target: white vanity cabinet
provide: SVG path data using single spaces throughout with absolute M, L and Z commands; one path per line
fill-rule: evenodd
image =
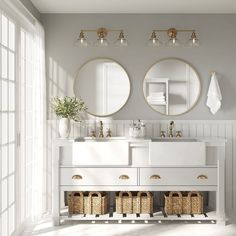
M 112 142 L 112 145 L 108 145 L 108 142 L 88 142 L 88 147 L 92 146 L 91 152 L 86 154 L 87 150 L 83 144 L 87 142 L 78 143 L 73 140 L 56 139 L 54 143 L 53 178 L 53 217 L 55 225 L 59 224 L 61 220 L 143 220 L 196 220 L 201 221 L 206 220 L 210 221 L 225 222 L 225 140 L 217 139 L 205 139 L 197 138 L 205 144 L 200 146 L 205 148 L 205 154 L 204 164 L 198 165 L 191 164 L 179 165 L 168 163 L 166 165 L 150 162 L 150 146 L 151 139 L 129 139 L 117 142 Z M 110 211 L 107 215 L 96 216 L 88 215 L 77 215 L 69 216 L 65 204 L 64 198 L 67 191 L 106 191 L 110 192 L 119 191 L 152 191 L 156 193 L 166 191 L 199 191 L 208 192 L 207 198 L 211 199 L 208 205 L 211 209 L 207 210 L 206 214 L 198 215 L 167 216 L 163 211 L 157 211 L 150 215 L 142 215 L 131 214 L 125 217 Z M 90 156 L 86 161 L 86 155 Z M 81 153 L 80 146 L 83 146 Z M 161 145 L 160 140 L 157 145 Z M 154 152 L 158 153 L 157 148 Z M 106 148 L 110 149 L 107 152 Z M 98 154 L 96 155 L 96 149 Z

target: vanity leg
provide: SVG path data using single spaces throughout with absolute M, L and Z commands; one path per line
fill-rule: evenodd
M 216 197 L 216 208 L 217 220 L 217 224 L 224 224 L 224 226 L 226 221 L 225 214 L 225 160 L 224 156 L 226 155 L 222 155 L 218 160 L 217 162 L 218 170 L 218 183 Z
M 60 226 L 60 218 L 58 216 L 57 218 L 53 218 L 53 226 Z

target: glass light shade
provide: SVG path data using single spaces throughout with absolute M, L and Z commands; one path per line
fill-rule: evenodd
M 166 44 L 166 46 L 171 47 L 176 47 L 181 45 L 179 40 L 176 38 L 169 38 L 169 39 Z
M 115 46 L 122 47 L 128 46 L 128 43 L 126 39 L 124 38 L 120 38 L 118 39 L 114 42 L 114 44 Z
M 85 47 L 89 46 L 89 42 L 84 38 L 80 38 L 75 42 L 75 46 L 78 46 Z
M 163 43 L 158 39 L 156 38 L 150 38 L 148 42 L 148 46 L 149 46 L 153 47 L 151 46 L 158 47 L 162 46 Z
M 199 41 L 200 40 L 196 38 L 192 38 L 187 41 L 187 46 L 194 47 L 198 47 L 200 45 Z
M 94 46 L 101 47 L 105 47 L 109 45 L 109 44 L 106 38 L 99 38 L 95 41 Z

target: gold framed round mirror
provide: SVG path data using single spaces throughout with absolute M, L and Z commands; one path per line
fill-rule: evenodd
M 76 97 L 83 99 L 83 100 L 88 108 L 88 113 L 95 116 L 102 117 L 110 116 L 117 112 L 124 107 L 128 100 L 130 95 L 131 85 L 130 80 L 128 74 L 124 68 L 117 62 L 111 59 L 107 58 L 97 58 L 89 61 L 83 64 L 79 69 L 76 77 L 74 81 L 74 93 Z
M 199 76 L 197 72 L 191 64 L 183 60 L 178 58 L 165 58 L 153 64 L 147 72 L 143 81 L 143 91 L 144 97 L 148 105 L 154 110 L 162 114 L 170 116 L 173 115 L 180 115 L 185 113 L 191 110 L 196 104 L 199 98 L 201 90 L 201 84 Z

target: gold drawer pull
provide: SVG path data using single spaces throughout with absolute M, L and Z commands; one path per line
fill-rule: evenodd
M 79 180 L 83 179 L 81 175 L 74 175 L 73 174 L 72 179 L 77 180 Z
M 160 175 L 155 175 L 157 174 L 150 176 L 150 179 L 161 179 Z
M 197 176 L 197 179 L 204 180 L 208 179 L 208 177 L 207 176 L 202 174 L 202 175 Z
M 127 180 L 131 178 L 127 175 L 121 175 L 120 174 L 119 179 L 126 180 Z

